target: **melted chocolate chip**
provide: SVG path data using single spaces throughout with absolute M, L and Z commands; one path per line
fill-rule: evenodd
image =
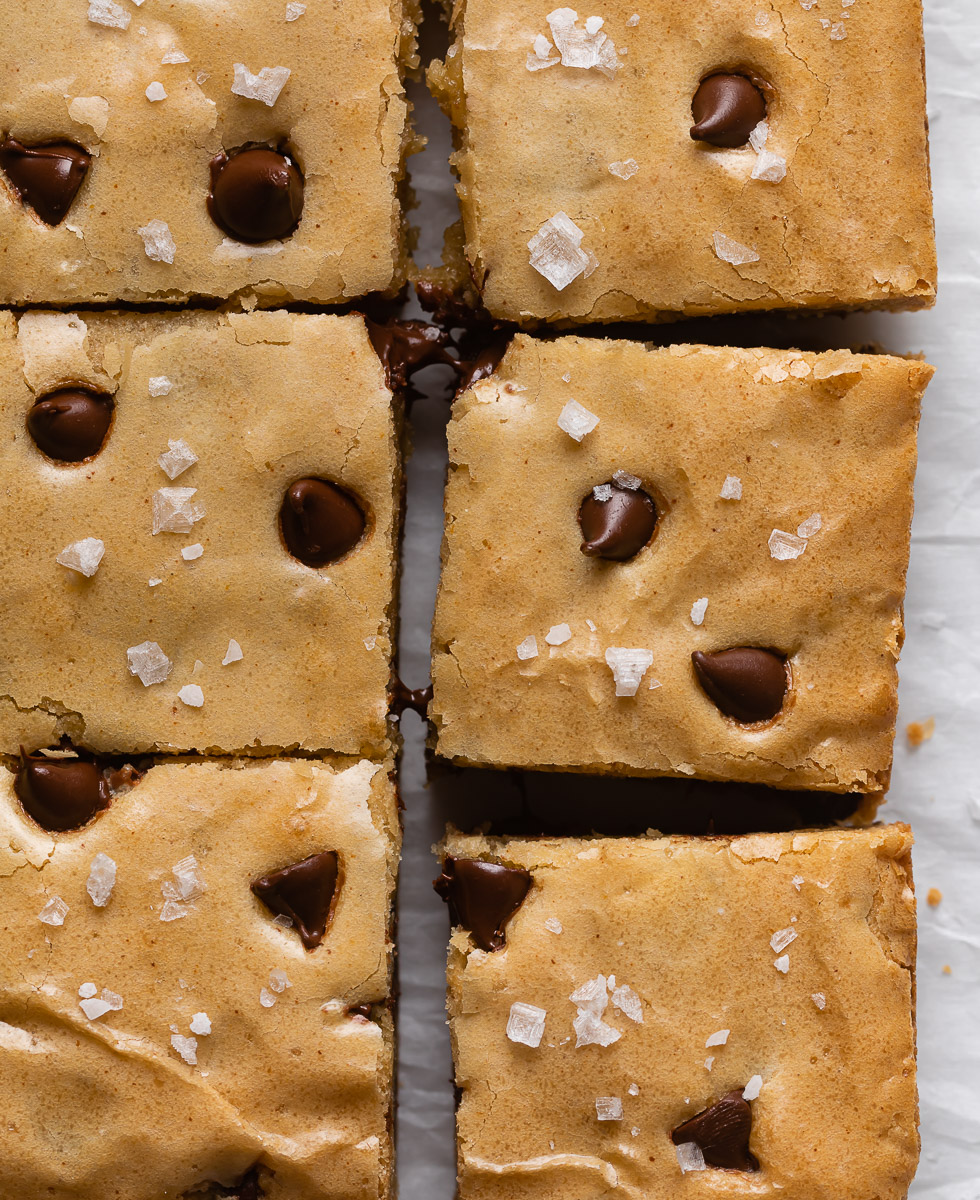
M 296 229 L 303 211 L 304 195 L 304 180 L 296 164 L 287 154 L 263 146 L 252 146 L 228 154 L 221 152 L 210 162 L 211 190 L 207 198 L 208 213 L 215 224 L 232 238 L 241 242 L 255 244 L 287 237 Z
M 52 459 L 65 462 L 79 462 L 92 457 L 101 450 L 112 419 L 113 399 L 108 395 L 81 388 L 64 388 L 40 398 L 28 412 L 26 424 L 28 431 L 38 448 Z
M 275 871 L 254 881 L 250 889 L 272 913 L 291 917 L 306 949 L 311 951 L 321 944 L 330 921 L 338 883 L 339 867 L 338 854 L 334 851 L 326 851 Z
M 743 723 L 752 723 L 770 720 L 781 710 L 788 686 L 788 672 L 785 658 L 774 651 L 752 647 L 737 647 L 711 653 L 694 651 L 692 659 L 699 682 L 706 693 L 722 712 Z
M 397 676 L 390 690 L 389 711 L 395 716 L 400 717 L 406 709 L 412 709 L 425 721 L 428 705 L 433 696 L 433 688 L 431 683 L 423 688 L 411 690 L 406 687 Z
M 25 811 L 34 822 L 49 832 L 64 832 L 81 828 L 109 806 L 111 799 L 110 787 L 98 763 L 80 759 L 49 759 L 42 756 L 24 755 L 21 769 L 15 777 L 15 791 Z
M 0 145 L 0 167 L 4 171 L 21 200 L 35 211 L 46 224 L 56 227 L 64 218 L 85 178 L 91 162 L 91 155 L 81 147 L 71 142 L 62 141 L 29 147 L 8 136 Z
M 387 385 L 394 392 L 406 391 L 411 376 L 418 370 L 435 363 L 443 363 L 458 369 L 459 363 L 445 350 L 450 338 L 447 332 L 423 321 L 413 320 L 394 320 L 381 324 L 365 316 L 365 322 L 369 336 L 384 369 Z
M 460 393 L 466 390 L 479 380 L 492 376 L 501 361 L 509 345 L 509 339 L 500 339 L 488 345 L 481 350 L 474 359 L 465 364 L 461 364 L 462 371 L 458 387 Z
M 521 906 L 532 884 L 532 876 L 525 870 L 477 860 L 448 857 L 443 864 L 443 874 L 433 884 L 436 891 L 449 904 L 452 923 L 468 930 L 477 946 L 484 951 L 493 951 L 505 946 L 505 925 Z
M 617 561 L 625 561 L 635 556 L 652 538 L 657 522 L 657 509 L 650 495 L 641 489 L 630 490 L 610 481 L 612 493 L 608 500 L 597 500 L 592 492 L 582 501 L 578 516 L 584 540 L 580 549 L 585 555 Z
M 695 123 L 690 132 L 692 139 L 707 142 L 718 147 L 735 148 L 745 146 L 753 129 L 766 117 L 767 107 L 763 91 L 745 75 L 720 73 L 704 78 L 693 98 L 692 111 Z
M 365 516 L 357 501 L 348 493 L 333 483 L 314 477 L 306 477 L 295 482 L 286 490 L 279 514 L 280 530 L 289 553 L 308 566 L 318 568 L 339 560 L 358 544 L 365 531 Z
M 716 1103 L 674 1129 L 671 1136 L 675 1145 L 693 1142 L 700 1147 L 707 1165 L 716 1168 L 746 1171 L 758 1171 L 758 1160 L 749 1152 L 749 1140 L 751 1129 L 751 1105 L 744 1100 L 740 1089 L 729 1093 Z

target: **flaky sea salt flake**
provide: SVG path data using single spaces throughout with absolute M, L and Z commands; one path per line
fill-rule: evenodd
M 559 646 L 570 640 L 572 636 L 571 629 L 567 623 L 563 623 L 551 627 L 544 640 L 551 646 Z
M 147 99 L 152 102 L 156 102 L 161 101 L 167 98 L 167 94 L 163 85 L 158 81 L 154 81 L 149 84 L 145 90 L 145 94 Z
M 691 623 L 697 626 L 702 626 L 709 601 L 707 597 L 702 597 L 695 601 L 692 606 L 690 614 Z
M 742 484 L 740 478 L 731 474 L 726 477 L 719 494 L 720 498 L 735 501 L 742 499 Z
M 623 1105 L 620 1097 L 602 1096 L 595 1099 L 596 1116 L 599 1121 L 619 1121 L 623 1119 Z
M 787 164 L 785 158 L 767 149 L 763 148 L 758 154 L 756 163 L 751 174 L 751 178 L 760 181 L 775 183 L 783 182 L 787 173 Z
M 84 998 L 90 998 L 95 997 L 98 993 L 97 985 L 93 982 L 86 982 L 79 986 L 78 993 L 79 997 Z
M 777 561 L 790 561 L 799 558 L 807 548 L 807 540 L 789 532 L 774 528 L 768 540 L 768 545 L 771 558 Z
M 234 639 L 230 639 L 227 650 L 221 665 L 225 666 L 242 660 L 244 656 L 240 644 Z
M 705 1047 L 709 1048 L 726 1045 L 730 1035 L 730 1029 L 721 1029 L 709 1036 L 705 1043 Z
M 143 226 L 139 227 L 137 231 L 143 241 L 146 255 L 149 259 L 169 264 L 173 263 L 176 251 L 176 244 L 167 223 L 158 219 L 153 219 Z
M 152 533 L 155 535 L 162 532 L 177 533 L 188 533 L 196 522 L 200 521 L 207 513 L 202 502 L 193 499 L 198 489 L 185 487 L 165 487 L 157 490 L 152 496 Z
M 526 1045 L 532 1048 L 538 1048 L 544 1032 L 546 1010 L 523 1002 L 516 1002 L 511 1005 L 506 1028 L 506 1037 L 513 1042 Z
M 785 954 L 774 960 L 773 965 L 777 971 L 784 974 L 788 973 L 789 967 L 789 956 Z
M 306 11 L 306 4 L 295 2 L 286 3 L 285 18 L 286 22 L 292 22 L 300 18 Z
M 535 635 L 529 635 L 518 646 L 516 652 L 519 660 L 524 661 L 538 657 L 538 651 L 536 639 Z
M 820 513 L 814 513 L 797 527 L 797 534 L 800 538 L 809 539 L 819 532 L 822 526 L 822 519 Z
M 257 74 L 252 74 L 243 63 L 234 63 L 233 67 L 234 71 L 234 81 L 231 88 L 232 93 L 246 98 L 260 101 L 270 107 L 274 106 L 291 73 L 290 69 L 282 66 L 270 67 L 262 67 Z
M 101 993 L 101 999 L 107 1004 L 110 1011 L 118 1011 L 122 1009 L 124 1005 L 122 996 L 104 987 Z
M 555 934 L 561 934 L 563 929 L 562 923 L 556 918 L 550 917 L 545 920 L 544 925 L 547 930 Z
M 572 1026 L 576 1035 L 576 1048 L 591 1045 L 598 1045 L 602 1047 L 607 1047 L 620 1039 L 621 1035 L 619 1031 L 609 1025 L 593 1012 L 580 1008 Z
M 718 258 L 734 266 L 739 266 L 760 261 L 760 256 L 756 250 L 742 244 L 722 233 L 716 231 L 713 235 L 714 250 Z
M 155 641 L 145 641 L 145 642 L 127 649 L 127 659 L 129 672 L 140 679 L 145 687 L 161 683 L 166 680 L 172 670 L 173 664 Z
M 675 1150 L 678 1164 L 683 1175 L 692 1171 L 706 1170 L 706 1163 L 700 1146 L 695 1142 L 686 1142 L 676 1146 Z
M 292 987 L 292 984 L 284 970 L 280 969 L 273 969 L 269 975 L 268 985 L 270 989 L 277 994 L 281 994 L 288 988 Z
M 816 992 L 811 995 L 811 999 L 818 1010 L 823 1011 L 826 1006 L 826 998 L 824 993 L 820 992 Z
M 560 211 L 543 223 L 536 234 L 526 243 L 530 253 L 529 265 L 550 282 L 558 291 L 562 291 L 581 275 L 591 273 L 595 260 L 580 247 L 585 234 L 565 213 Z
M 639 165 L 635 159 L 630 158 L 625 160 L 618 160 L 609 164 L 608 169 L 611 174 L 623 180 L 627 180 L 634 176 L 639 170 Z
M 38 915 L 38 919 L 43 923 L 52 926 L 63 926 L 69 907 L 59 895 L 54 895 L 47 901 Z
M 181 553 L 182 558 L 186 561 L 193 561 L 198 559 L 204 554 L 204 548 L 202 544 L 198 543 L 182 548 Z
M 168 450 L 160 455 L 158 459 L 158 464 L 171 481 L 177 477 L 199 461 L 197 457 L 184 439 L 168 439 Z
M 107 904 L 115 884 L 117 868 L 114 860 L 103 852 L 99 852 L 94 857 L 90 867 L 90 871 L 86 884 L 86 889 L 95 907 L 103 907 Z
M 80 1000 L 79 1005 L 86 1017 L 91 1021 L 97 1020 L 103 1016 L 111 1010 L 110 1005 L 106 1003 L 103 999 L 94 997 L 88 999 Z
M 617 697 L 635 697 L 644 674 L 652 666 L 653 656 L 651 651 L 641 648 L 610 647 L 605 652 L 605 661 L 612 671 L 615 684 L 615 693 Z
M 192 906 L 181 904 L 177 901 L 168 897 L 165 901 L 161 909 L 159 921 L 167 923 L 187 917 L 193 911 Z
M 773 934 L 770 940 L 770 945 L 774 953 L 779 954 L 791 944 L 797 938 L 798 934 L 796 930 L 792 927 L 788 927 L 777 931 Z
M 148 388 L 150 397 L 158 397 L 167 395 L 171 390 L 173 385 L 170 379 L 165 376 L 158 376 L 156 377 L 150 377 L 148 381 Z
M 170 51 L 162 57 L 161 62 L 164 65 L 182 64 L 190 61 L 188 57 L 179 50 L 174 49 Z
M 639 477 L 623 470 L 616 470 L 613 475 L 614 482 L 620 487 L 627 490 L 637 490 L 641 487 L 642 481 Z
M 599 418 L 573 399 L 568 401 L 564 406 L 557 420 L 558 426 L 574 440 L 578 442 L 582 441 L 584 437 L 595 429 L 599 423 Z
M 763 1081 L 761 1075 L 756 1074 L 750 1078 L 742 1093 L 742 1098 L 747 1101 L 751 1101 L 757 1098 L 761 1090 Z
M 56 560 L 59 564 L 88 578 L 94 576 L 98 569 L 105 552 L 105 545 L 99 538 L 87 537 L 65 547 L 57 556 Z
M 190 707 L 199 708 L 203 706 L 204 702 L 204 695 L 200 686 L 195 684 L 188 684 L 180 688 L 178 692 L 178 697 L 182 703 Z
M 210 1018 L 206 1012 L 198 1012 L 193 1015 L 190 1024 L 190 1029 L 192 1033 L 203 1036 L 210 1034 L 212 1029 Z
M 715 1056 L 710 1056 L 705 1059 L 704 1064 L 705 1069 L 709 1072 L 711 1072 L 715 1058 Z
M 131 21 L 131 14 L 124 10 L 122 6 L 113 2 L 113 0 L 90 0 L 88 8 L 87 17 L 90 22 L 110 28 L 127 29 Z
M 603 502 L 607 502 L 613 497 L 613 487 L 609 484 L 602 484 L 593 486 L 593 496 L 596 501 Z
M 564 66 L 582 69 L 595 69 L 610 79 L 620 67 L 617 59 L 615 45 L 602 30 L 604 19 L 594 16 L 587 17 L 583 28 L 578 28 L 578 16 L 574 9 L 562 7 L 548 14 L 547 19 L 555 45 L 559 51 Z
M 194 855 L 188 855 L 175 864 L 172 868 L 177 894 L 171 898 L 189 901 L 197 898 L 207 890 L 201 871 L 201 867 Z M 164 896 L 168 895 L 165 889 Z
M 187 1037 L 176 1033 L 171 1035 L 171 1044 L 173 1048 L 183 1061 L 189 1065 L 196 1065 L 198 1043 L 196 1037 Z
M 611 999 L 613 1006 L 619 1009 L 629 1019 L 635 1023 L 643 1024 L 642 1002 L 638 994 L 626 984 L 614 988 Z

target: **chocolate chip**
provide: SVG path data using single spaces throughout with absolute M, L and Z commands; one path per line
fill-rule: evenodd
M 346 1011 L 349 1016 L 361 1019 L 367 1021 L 371 1020 L 372 1012 L 372 1005 L 365 1003 L 348 1007 Z
M 635 556 L 652 538 L 657 522 L 657 509 L 650 495 L 641 489 L 632 490 L 610 481 L 611 495 L 607 500 L 598 500 L 592 492 L 582 501 L 578 516 L 584 539 L 581 549 L 585 555 L 617 561 L 625 561 Z
M 91 162 L 91 155 L 80 146 L 65 140 L 29 147 L 8 136 L 0 145 L 0 167 L 4 171 L 21 200 L 35 211 L 46 224 L 56 227 L 64 218 L 85 178 Z
M 468 930 L 477 946 L 484 951 L 499 950 L 505 943 L 505 926 L 521 906 L 532 883 L 532 876 L 525 870 L 477 860 L 449 857 L 444 861 L 442 877 L 434 881 L 434 889 L 449 904 L 452 923 Z
M 287 550 L 298 560 L 311 567 L 321 567 L 341 559 L 361 540 L 365 527 L 365 515 L 355 499 L 337 485 L 315 477 L 307 477 L 296 481 L 286 490 L 279 514 L 280 527 Z
M 741 1091 L 737 1090 L 729 1093 L 716 1103 L 674 1129 L 671 1136 L 675 1145 L 693 1142 L 700 1147 L 707 1165 L 718 1168 L 745 1171 L 756 1171 L 759 1167 L 758 1160 L 748 1151 L 752 1120 L 750 1104 L 743 1099 Z
M 765 97 L 760 88 L 745 75 L 717 73 L 707 77 L 701 83 L 692 101 L 692 111 L 695 123 L 690 132 L 692 139 L 707 142 L 718 147 L 735 148 L 747 145 L 751 131 L 766 117 L 767 109 Z
M 79 462 L 92 457 L 101 450 L 111 422 L 114 402 L 111 396 L 82 388 L 64 388 L 40 398 L 28 412 L 26 424 L 28 431 L 38 448 L 52 459 L 65 462 Z
M 275 871 L 254 881 L 250 889 L 272 913 L 291 917 L 306 949 L 311 951 L 320 945 L 330 921 L 338 883 L 339 867 L 338 854 L 334 851 L 326 851 Z
M 21 769 L 15 777 L 15 792 L 28 816 L 37 824 L 49 832 L 64 832 L 81 828 L 109 806 L 111 799 L 110 788 L 98 763 L 80 759 L 49 759 L 42 756 L 24 755 Z
M 220 152 L 210 163 L 211 190 L 207 198 L 208 213 L 216 225 L 235 240 L 254 244 L 287 237 L 297 228 L 303 209 L 304 180 L 296 164 L 287 154 L 263 146 L 244 147 L 229 154 Z
M 691 656 L 699 682 L 706 693 L 723 713 L 743 723 L 751 723 L 770 720 L 781 710 L 789 682 L 787 662 L 783 656 L 772 650 L 749 647 L 737 647 L 711 653 L 696 651 Z

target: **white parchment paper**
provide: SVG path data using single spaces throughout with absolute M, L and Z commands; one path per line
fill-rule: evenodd
M 892 791 L 882 817 L 910 822 L 917 836 L 914 863 L 919 904 L 918 1035 L 923 1154 L 912 1200 L 980 1200 L 980 768 L 980 383 L 980 8 L 980 0 L 925 0 L 933 174 L 940 259 L 940 300 L 935 310 L 927 314 L 859 316 L 790 322 L 767 318 L 718 326 L 715 334 L 673 325 L 671 340 L 737 340 L 747 345 L 854 346 L 872 341 L 895 353 L 922 351 L 939 370 L 924 403 L 906 615 L 907 639 L 901 663 L 901 708 Z M 400 1011 L 398 1165 L 401 1200 L 452 1200 L 455 1190 L 452 1066 L 444 1006 L 446 911 L 430 887 L 436 868 L 429 847 L 441 837 L 446 816 L 425 786 L 422 726 L 413 714 L 405 715 L 402 783 L 405 812 L 405 848 L 400 889 Z M 429 627 L 438 573 L 448 380 L 434 368 L 421 377 L 428 396 L 414 405 L 402 595 L 401 675 L 410 687 L 428 682 Z M 421 89 L 415 87 L 416 118 L 431 144 L 411 165 L 419 202 L 420 262 L 439 262 L 442 231 L 457 215 L 447 161 L 451 146 L 448 124 Z M 915 750 L 903 735 L 907 722 L 935 719 L 935 736 Z M 430 26 L 422 43 L 425 55 L 440 54 L 445 41 L 429 6 Z M 924 898 L 931 887 L 941 890 L 942 902 L 931 908 Z M 876 169 L 870 147 L 867 171 Z

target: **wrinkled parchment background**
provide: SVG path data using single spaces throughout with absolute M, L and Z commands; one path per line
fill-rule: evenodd
M 922 351 L 939 369 L 924 406 L 906 615 L 907 639 L 901 665 L 901 711 L 892 790 L 883 817 L 908 821 L 916 832 L 915 873 L 919 898 L 918 1027 L 923 1154 L 912 1200 L 980 1200 L 980 731 L 980 261 L 980 0 L 925 0 L 933 174 L 940 258 L 940 301 L 932 313 L 788 321 L 772 318 L 672 327 L 669 338 L 828 348 L 874 342 L 895 353 Z M 455 1189 L 452 1070 L 444 1007 L 446 911 L 430 887 L 436 868 L 429 848 L 442 834 L 446 811 L 425 788 L 422 725 L 411 712 L 404 719 L 405 848 L 400 891 L 400 1015 L 398 1165 L 401 1200 L 452 1200 Z M 414 405 L 402 595 L 401 675 L 410 687 L 427 683 L 429 626 L 438 573 L 448 383 L 446 373 L 434 368 L 420 377 L 428 396 Z M 439 262 L 443 229 L 457 217 L 446 159 L 450 149 L 449 126 L 421 88 L 412 87 L 417 119 L 430 147 L 411 164 L 418 200 L 419 262 Z M 429 27 L 423 40 L 423 56 L 441 55 L 445 41 L 433 7 L 427 6 Z M 905 725 L 935 717 L 935 736 L 916 750 L 907 746 Z M 943 902 L 933 909 L 924 902 L 929 887 L 940 888 Z

